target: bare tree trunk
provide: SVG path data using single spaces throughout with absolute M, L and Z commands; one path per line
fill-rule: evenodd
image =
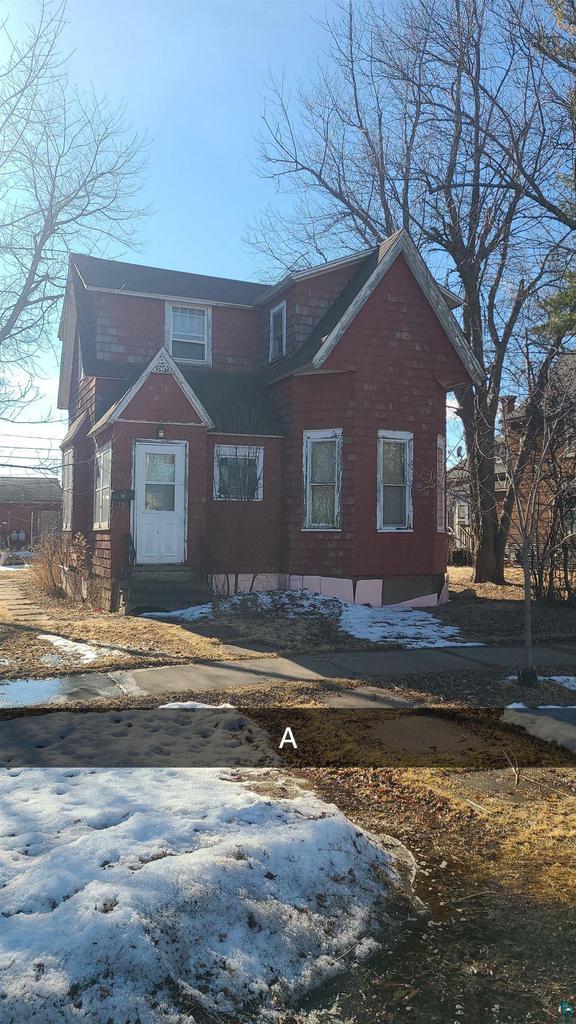
M 531 548 L 529 536 L 524 536 L 522 546 L 522 560 L 524 591 L 524 666 L 518 670 L 518 683 L 524 685 L 536 685 L 538 680 L 536 667 L 534 663 L 533 644 L 532 618 L 531 573 L 530 554 Z

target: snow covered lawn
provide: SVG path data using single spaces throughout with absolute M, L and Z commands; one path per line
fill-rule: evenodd
M 470 646 L 460 639 L 460 630 L 455 626 L 447 625 L 430 613 L 425 611 L 390 607 L 375 608 L 352 604 L 303 590 L 299 591 L 278 591 L 236 595 L 210 603 L 169 612 L 158 612 L 146 613 L 144 617 L 187 622 L 192 622 L 203 619 L 216 619 L 220 616 L 234 614 L 242 615 L 283 616 L 290 618 L 318 613 L 335 622 L 341 631 L 357 639 L 396 645 L 407 649 L 452 646 Z
M 172 768 L 111 770 L 29 769 L 4 771 L 0 779 L 0 912 L 0 989 L 3 1021 L 64 1024 L 138 1021 L 143 1024 L 273 1020 L 278 1009 L 344 967 L 339 957 L 360 939 L 359 956 L 378 948 L 374 936 L 395 893 L 407 890 L 415 872 L 412 857 L 392 839 L 385 850 L 340 813 L 277 772 Z

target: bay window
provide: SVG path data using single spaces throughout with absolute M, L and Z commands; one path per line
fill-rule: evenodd
M 413 436 L 411 432 L 379 430 L 377 453 L 377 527 L 378 531 L 399 531 L 412 529 L 413 440 Z
M 340 503 L 342 448 L 342 429 L 329 429 L 304 431 L 304 530 L 340 529 L 341 514 Z

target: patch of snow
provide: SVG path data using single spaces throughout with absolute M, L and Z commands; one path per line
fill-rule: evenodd
M 359 639 L 398 644 L 407 649 L 455 646 L 479 646 L 478 644 L 466 643 L 460 640 L 460 632 L 457 627 L 447 625 L 430 613 L 426 611 L 388 607 L 375 608 L 343 603 L 340 624 L 342 630 Z
M 408 889 L 414 876 L 414 859 L 393 839 L 383 849 L 372 836 L 349 822 L 336 808 L 299 789 L 289 800 L 275 797 L 274 786 L 286 781 L 275 772 L 243 772 L 243 782 L 227 771 L 170 769 L 146 770 L 8 770 L 2 774 L 0 875 L 2 1015 L 7 1020 L 41 1020 L 43 1024 L 74 1024 L 81 1019 L 104 1022 L 137 1019 L 143 1024 L 175 1024 L 196 1019 L 274 1020 L 285 1003 L 325 981 L 344 967 L 343 953 L 385 921 L 386 904 L 397 888 Z M 376 945 L 359 946 L 361 956 Z M 265 795 L 256 791 L 267 780 Z
M 105 656 L 114 656 L 122 659 L 126 658 L 126 654 L 118 649 L 109 647 L 97 646 L 81 642 L 71 640 L 61 636 L 49 634 L 39 634 L 38 639 L 50 643 L 61 651 L 68 661 L 70 658 L 79 660 L 82 664 L 89 664 Z M 54 664 L 62 663 L 65 658 L 61 657 L 59 662 L 55 662 Z
M 507 706 L 504 711 L 503 718 L 504 722 L 522 727 L 530 734 L 547 742 L 555 743 L 576 754 L 576 706 L 541 705 L 536 708 L 530 708 L 521 703 L 515 703 Z
M 204 618 L 215 618 L 221 612 L 227 613 L 235 611 L 241 613 L 243 608 L 273 614 L 281 614 L 294 617 L 316 611 L 334 620 L 342 631 L 358 639 L 395 644 L 408 649 L 453 646 L 482 646 L 461 641 L 459 628 L 444 623 L 429 612 L 388 606 L 376 608 L 344 602 L 336 598 L 322 596 L 305 590 L 289 590 L 236 595 L 207 604 L 166 612 L 146 612 L 143 617 L 189 622 Z
M 194 701 L 185 701 L 183 702 L 170 702 L 159 706 L 160 709 L 235 709 L 235 705 L 229 703 L 225 703 L 218 705 L 207 704 Z
M 570 690 L 576 690 L 576 677 L 572 676 L 538 676 L 538 682 L 541 683 L 554 682 Z M 504 682 L 517 682 L 517 675 L 511 675 L 504 678 Z M 515 705 L 510 705 L 508 706 L 512 707 Z
M 555 682 L 564 687 L 571 690 L 576 690 L 576 676 L 549 676 L 545 677 L 546 681 L 550 681 Z

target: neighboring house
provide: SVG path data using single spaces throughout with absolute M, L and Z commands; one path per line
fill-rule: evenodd
M 2 540 L 1 545 L 6 544 L 13 548 L 25 548 L 40 537 L 46 530 L 59 530 L 61 522 L 62 496 L 60 483 L 57 478 L 0 476 L 0 536 Z
M 450 554 L 456 549 L 463 549 L 475 555 L 476 547 L 475 529 L 472 502 L 470 492 L 470 483 L 467 456 L 447 470 L 447 522 L 449 537 Z M 495 465 L 496 483 L 496 502 L 499 510 L 506 494 L 507 484 L 505 447 L 501 438 L 497 436 Z
M 191 598 L 207 575 L 215 591 L 300 587 L 364 604 L 435 603 L 443 590 L 446 561 L 445 504 L 445 392 L 480 376 L 481 371 L 451 311 L 459 300 L 434 281 L 406 231 L 399 231 L 374 249 L 289 275 L 273 286 L 152 268 L 72 254 L 60 329 L 63 344 L 58 407 L 68 409 L 70 426 L 63 443 L 63 528 L 87 536 L 91 552 L 89 594 L 103 606 L 167 604 Z

